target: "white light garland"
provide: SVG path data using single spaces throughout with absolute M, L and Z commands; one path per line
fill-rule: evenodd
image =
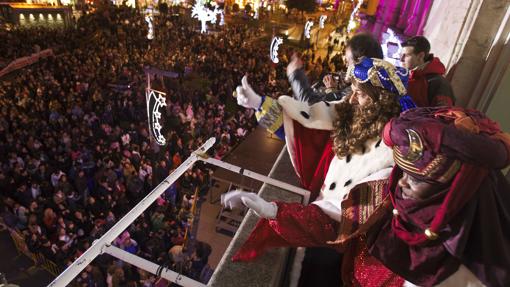
M 225 19 L 224 10 L 221 10 L 220 18 L 220 22 L 219 25 L 221 26 L 225 25 Z
M 159 13 L 158 11 L 154 10 L 155 9 L 151 6 L 150 6 L 146 8 L 144 12 L 145 16 L 144 18 L 147 23 L 148 27 L 147 39 L 151 40 L 154 39 L 154 31 L 155 33 L 154 27 L 154 23 L 153 25 L 154 19 L 154 15 L 158 15 Z
M 146 90 L 146 99 L 148 119 L 150 131 L 157 144 L 161 145 L 165 145 L 166 141 L 165 137 L 161 133 L 162 126 L 160 123 L 161 115 L 160 108 L 166 106 L 166 102 L 165 93 L 148 88 Z
M 356 27 L 356 19 L 355 21 L 356 15 L 364 1 L 362 0 L 358 0 L 358 2 L 355 8 L 351 14 L 350 17 L 349 22 L 347 27 L 347 31 L 350 32 Z M 354 3 L 354 0 L 353 1 Z
M 310 33 L 311 29 L 314 24 L 313 21 L 310 20 L 306 22 L 304 30 L 304 34 L 307 39 L 310 39 Z
M 324 27 L 324 25 L 327 18 L 327 15 L 321 15 L 319 21 L 319 26 L 322 30 Z
M 147 21 L 148 27 L 147 39 L 151 40 L 154 39 L 153 19 L 152 15 L 146 15 L 145 18 L 146 23 Z
M 279 37 L 273 37 L 270 47 L 270 57 L 273 63 L 275 63 L 275 64 L 279 63 L 278 54 L 279 45 L 283 43 L 283 38 Z

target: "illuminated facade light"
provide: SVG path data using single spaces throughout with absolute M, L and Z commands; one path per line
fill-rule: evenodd
M 34 21 L 35 19 L 34 15 L 33 14 L 29 14 L 29 19 L 30 21 Z
M 25 20 L 25 18 L 24 14 L 19 14 L 19 19 L 21 20 Z

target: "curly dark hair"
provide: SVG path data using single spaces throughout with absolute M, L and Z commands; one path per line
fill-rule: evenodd
M 354 59 L 357 63 L 363 57 L 367 57 L 374 58 L 383 59 L 384 57 L 383 51 L 381 46 L 377 40 L 372 34 L 368 33 L 358 33 L 351 38 L 347 43 L 346 48 L 350 48 Z
M 342 157 L 359 152 L 363 152 L 365 141 L 375 138 L 380 135 L 386 123 L 392 118 L 400 114 L 400 107 L 397 95 L 379 87 L 375 87 L 368 83 L 361 83 L 353 82 L 354 85 L 362 91 L 369 95 L 372 101 L 364 106 L 359 106 L 348 103 L 352 94 L 344 101 L 335 105 L 335 108 L 337 116 L 333 123 L 334 131 L 332 134 L 333 142 L 333 147 L 337 156 Z

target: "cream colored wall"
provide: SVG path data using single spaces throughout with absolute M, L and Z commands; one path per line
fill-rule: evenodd
M 454 0 L 444 0 L 442 1 L 434 1 L 428 17 L 427 22 L 424 28 L 424 35 L 431 42 L 431 50 L 446 66 L 448 70 L 452 66 L 448 64 L 454 59 L 454 52 L 458 51 L 464 43 L 459 41 L 462 32 L 469 28 L 471 21 L 468 12 L 477 8 L 480 4 L 481 0 L 464 0 L 460 1 Z
M 485 114 L 499 123 L 502 129 L 506 132 L 510 133 L 510 67 L 509 65 L 494 96 Z M 503 170 L 503 174 L 507 174 L 507 177 L 510 181 L 510 167 L 508 167 Z
M 476 101 L 470 101 L 474 97 L 479 97 L 486 79 L 481 78 L 483 72 L 492 69 L 485 66 L 498 31 L 509 7 L 510 0 L 444 0 L 434 2 L 431 12 L 424 30 L 426 37 L 430 40 L 433 53 L 440 57 L 447 67 L 450 81 L 457 100 L 456 104 L 460 106 L 476 108 Z
M 507 132 L 510 132 L 510 65 L 506 71 L 494 96 L 486 112 L 487 115 L 492 119 L 500 123 L 502 129 Z

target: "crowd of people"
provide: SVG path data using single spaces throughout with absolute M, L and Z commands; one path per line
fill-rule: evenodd
M 0 181 L 2 215 L 6 224 L 21 231 L 31 252 L 39 252 L 62 268 L 67 266 L 90 246 L 93 240 L 101 236 L 209 137 L 216 137 L 217 143 L 212 152 L 215 157 L 222 158 L 256 126 L 252 111 L 228 104 L 236 84 L 246 72 L 259 92 L 271 95 L 287 91 L 288 87 L 283 70 L 272 65 L 267 56 L 267 47 L 255 41 L 262 31 L 242 25 L 219 27 L 209 35 L 200 34 L 197 23 L 184 16 L 161 15 L 155 18 L 155 39 L 147 40 L 147 27 L 143 15 L 133 9 L 106 5 L 94 13 L 83 15 L 74 26 L 57 32 L 40 28 L 13 30 L 0 47 L 0 54 L 12 58 L 32 53 L 30 47 L 51 48 L 58 46 L 58 53 L 12 75 L 0 84 Z M 212 184 L 211 169 L 197 163 L 153 205 L 142 214 L 114 243 L 121 248 L 157 263 L 167 265 L 199 281 L 211 250 L 206 243 L 189 244 L 188 249 L 194 251 L 184 260 L 177 260 L 171 249 L 183 246 L 196 188 L 202 197 Z M 80 286 L 153 286 L 156 277 L 107 256 L 101 256 L 86 268 L 74 282 Z M 167 105 L 162 118 L 167 145 L 159 147 L 151 137 L 146 118 L 145 88 L 147 80 L 143 70 L 148 66 L 178 73 L 178 78 L 152 77 L 152 87 L 167 93 Z

